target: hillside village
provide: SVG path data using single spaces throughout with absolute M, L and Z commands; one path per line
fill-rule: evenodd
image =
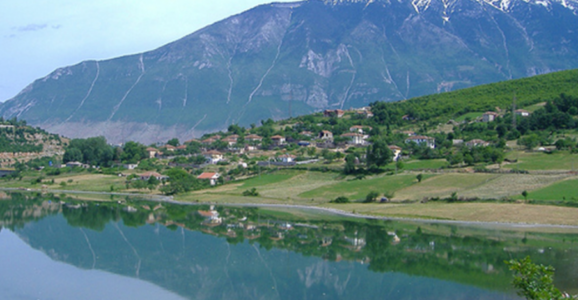
M 511 84 L 529 81 L 547 86 L 562 73 L 491 85 L 432 96 L 392 103 L 376 102 L 366 107 L 346 110 L 336 109 L 279 121 L 264 120 L 247 128 L 231 124 L 226 131 L 207 134 L 197 139 L 180 140 L 174 137 L 165 143 L 146 145 L 132 141 L 119 145 L 111 145 L 102 137 L 69 140 L 49 137 L 65 149 L 64 153 L 45 152 L 46 143 L 31 150 L 14 148 L 13 153 L 36 153 L 35 159 L 16 161 L 3 173 L 6 187 L 101 191 L 156 194 L 202 198 L 200 194 L 191 192 L 256 178 L 285 169 L 315 173 L 320 179 L 328 172 L 337 176 L 324 183 L 357 180 L 361 186 L 370 178 L 384 178 L 391 175 L 412 176 L 420 182 L 431 174 L 540 174 L 546 170 L 557 177 L 540 178 L 538 185 L 515 183 L 510 191 L 494 194 L 471 192 L 464 199 L 511 197 L 574 177 L 573 158 L 577 148 L 576 120 L 578 113 L 578 98 L 552 89 L 547 98 L 529 96 L 520 91 L 520 99 L 498 96 Z M 445 191 L 393 196 L 400 187 L 384 191 L 378 186 L 369 187 L 365 201 L 372 202 L 380 199 L 417 200 L 441 197 L 455 200 L 460 189 L 454 181 Z M 258 198 L 260 186 L 256 186 L 239 194 Z M 557 163 L 545 166 L 538 163 L 549 159 L 539 154 L 555 159 Z M 356 199 L 342 199 L 338 201 L 362 201 L 363 196 L 354 193 Z M 491 93 L 497 94 L 492 100 L 485 99 Z M 517 182 L 525 177 L 509 178 Z

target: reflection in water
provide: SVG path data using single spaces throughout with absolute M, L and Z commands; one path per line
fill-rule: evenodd
M 182 206 L 143 202 L 113 203 L 77 203 L 68 199 L 40 198 L 13 195 L 12 199 L 0 201 L 0 225 L 9 228 L 34 249 L 39 249 L 54 260 L 85 269 L 93 269 L 143 280 L 190 299 L 356 299 L 365 298 L 424 299 L 516 299 L 510 286 L 511 275 L 502 261 L 531 255 L 535 262 L 553 264 L 557 269 L 557 286 L 573 293 L 572 286 L 576 281 L 577 235 L 503 231 L 451 225 L 366 220 L 338 219 L 332 216 L 309 215 L 303 219 L 289 214 L 253 208 Z

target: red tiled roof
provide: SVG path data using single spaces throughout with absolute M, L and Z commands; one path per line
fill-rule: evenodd
M 204 172 L 198 176 L 197 179 L 213 179 L 215 175 L 219 174 L 218 173 L 210 172 Z
M 159 177 L 162 175 L 156 172 L 150 171 L 148 172 L 144 172 L 146 173 L 141 174 L 141 177 Z

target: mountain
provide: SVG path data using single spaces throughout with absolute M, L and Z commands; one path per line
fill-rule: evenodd
M 578 2 L 574 0 L 453 0 L 340 0 L 327 1 L 312 0 L 300 2 L 262 5 L 214 24 L 176 41 L 149 52 L 101 61 L 89 61 L 58 69 L 44 78 L 36 80 L 20 93 L 0 106 L 0 116 L 26 119 L 28 123 L 70 137 L 105 136 L 112 142 L 135 140 L 147 143 L 177 137 L 184 139 L 225 128 L 231 124 L 248 125 L 268 118 L 279 119 L 320 110 L 364 106 L 375 101 L 393 101 L 499 81 L 578 67 Z

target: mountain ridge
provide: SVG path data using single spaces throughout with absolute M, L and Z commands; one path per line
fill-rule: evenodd
M 364 106 L 376 101 L 394 101 L 482 84 L 578 67 L 576 1 L 487 1 L 469 0 L 451 1 L 314 1 L 265 4 L 215 23 L 176 41 L 147 52 L 101 61 L 88 61 L 59 69 L 33 83 L 12 99 L 0 105 L 0 116 L 24 118 L 31 124 L 71 137 L 103 135 L 113 143 L 135 140 L 147 143 L 175 137 L 188 138 L 223 129 L 232 124 L 248 125 L 268 118 L 279 119 L 320 110 Z

